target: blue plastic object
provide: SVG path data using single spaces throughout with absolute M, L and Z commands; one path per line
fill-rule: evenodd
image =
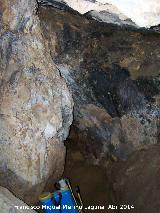
M 51 198 L 47 198 L 46 200 L 41 200 L 42 208 L 42 210 L 46 213 L 50 213 L 54 212 L 55 213 L 59 213 L 60 211 L 60 209 L 56 208 L 56 207 L 53 203 Z
M 70 190 L 68 189 L 64 190 L 59 190 L 50 195 L 52 195 L 52 197 L 46 197 L 46 199 L 41 200 L 42 208 L 43 209 L 45 213 L 79 213 L 78 208 L 77 208 L 73 197 Z M 59 204 L 57 207 L 53 201 L 54 200 Z M 60 195 L 61 193 L 61 197 Z

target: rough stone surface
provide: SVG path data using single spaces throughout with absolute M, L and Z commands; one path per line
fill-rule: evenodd
M 97 21 L 111 24 L 122 26 L 131 26 L 137 28 L 139 27 L 132 21 L 132 20 L 125 16 L 124 15 L 123 17 L 121 13 L 118 13 L 118 14 L 111 10 L 112 11 L 105 10 L 103 10 L 98 12 L 96 11 L 90 11 L 85 14 L 85 18 L 86 17 L 90 19 L 93 19 Z
M 8 190 L 6 188 L 0 187 L 0 205 L 1 213 L 34 213 L 37 211 L 31 210 L 29 206 L 27 206 L 27 204 L 23 202 L 19 199 L 17 198 Z M 22 208 L 24 209 L 19 209 Z
M 60 0 L 38 0 L 40 6 L 46 7 L 52 7 L 60 9 L 60 10 L 69 11 L 74 14 L 78 13 L 83 15 L 89 19 L 94 19 L 100 22 L 110 23 L 122 26 L 125 25 L 133 26 L 137 28 L 139 27 L 130 19 L 118 10 L 118 8 L 111 4 L 103 4 L 99 3 L 96 1 L 94 2 L 86 0 L 64 0 L 66 1 Z
M 67 158 L 65 166 L 64 178 L 66 176 L 70 178 L 73 186 L 77 184 L 80 186 L 82 198 L 83 198 L 85 206 L 96 206 L 97 204 L 106 206 L 105 207 L 104 213 L 111 212 L 128 212 L 141 213 L 145 212 L 150 213 L 152 212 L 155 213 L 159 212 L 160 204 L 160 186 L 159 182 L 160 176 L 160 171 L 159 167 L 160 159 L 160 145 L 152 145 L 141 148 L 141 150 L 138 150 L 131 154 L 127 160 L 119 161 L 115 158 L 113 158 L 105 163 L 104 160 L 99 167 L 91 164 L 88 165 L 85 158 L 84 153 L 77 145 L 77 141 L 69 141 L 67 148 Z M 117 206 L 117 210 L 109 208 L 109 205 L 113 205 Z M 99 210 L 94 210 L 94 212 L 102 212 Z M 106 163 L 106 169 L 102 168 Z M 132 205 L 133 209 L 129 209 Z M 86 142 L 84 138 L 83 143 Z M 83 212 L 89 212 L 87 210 Z
M 6 187 L 19 197 L 23 199 L 28 203 L 37 201 L 37 197 L 43 190 L 48 180 L 52 179 L 53 181 L 61 175 L 63 171 L 65 152 L 65 148 L 63 142 L 68 135 L 69 127 L 72 122 L 72 98 L 64 80 L 60 76 L 59 72 L 53 62 L 49 51 L 48 45 L 42 34 L 39 20 L 36 14 L 36 3 L 32 0 L 18 0 L 12 1 L 6 0 L 0 2 L 0 56 L 0 148 L 0 184 Z
M 117 206 L 124 204 L 133 205 L 135 209 L 131 210 L 126 210 L 126 212 L 133 212 L 138 213 L 142 212 L 151 213 L 149 212 L 156 213 L 159 211 L 160 205 L 159 196 L 160 198 L 160 185 L 159 181 L 160 177 L 160 172 L 159 168 L 160 160 L 160 145 L 154 145 L 137 152 L 133 153 L 127 161 L 121 162 L 115 162 L 107 171 L 108 183 L 112 188 L 113 193 L 114 191 L 115 199 L 114 201 Z
M 77 125 L 72 127 L 71 131 L 70 138 L 74 138 L 74 139 L 77 143 L 77 145 L 82 152 L 85 156 L 91 163 L 98 164 L 105 158 L 107 152 L 109 152 L 111 143 L 110 142 L 110 135 L 113 130 L 113 125 L 114 121 L 112 118 L 105 110 L 98 107 L 92 104 L 88 104 L 81 107 L 80 112 L 80 116 L 77 122 Z
M 126 24 L 133 25 L 133 23 L 141 27 L 147 27 L 154 26 L 160 24 L 160 4 L 159 0 L 142 0 L 140 1 L 130 0 L 79 0 L 38 0 L 39 2 L 43 2 L 43 4 L 48 5 L 60 5 L 60 8 L 66 8 L 66 5 L 82 14 L 89 12 L 90 16 L 94 18 L 99 21 L 102 21 L 108 23 L 114 23 L 120 25 Z
M 155 144 L 159 142 L 159 126 L 160 110 L 158 102 L 160 91 L 159 66 L 160 68 L 160 48 L 159 50 L 160 37 L 159 33 L 153 32 L 146 30 L 134 30 L 130 28 L 123 28 L 88 20 L 84 17 L 59 10 L 42 8 L 39 12 L 44 35 L 47 39 L 50 45 L 52 57 L 61 73 L 66 80 L 73 94 L 74 104 L 74 121 L 70 135 L 70 139 L 78 141 L 82 144 L 84 138 L 86 139 L 82 146 L 86 153 L 92 153 L 92 158 L 96 164 L 109 155 L 124 159 L 133 151 L 149 144 Z

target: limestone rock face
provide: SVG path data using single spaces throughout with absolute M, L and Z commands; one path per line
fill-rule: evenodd
M 125 24 L 134 26 L 133 25 L 135 22 L 137 26 L 142 27 L 148 27 L 160 24 L 160 4 L 159 0 L 143 0 L 139 1 L 131 0 L 39 0 L 37 1 L 41 2 L 46 5 L 53 6 L 59 5 L 61 9 L 62 8 L 66 8 L 67 5 L 71 8 L 77 11 L 82 14 L 88 13 L 89 11 L 90 16 L 99 21 L 102 21 L 108 23 L 112 23 L 120 25 L 125 25 Z
M 159 75 L 160 59 L 160 51 L 159 46 L 160 40 L 159 33 L 153 32 L 146 30 L 135 30 L 111 25 L 88 20 L 84 17 L 59 10 L 42 8 L 39 14 L 44 35 L 50 44 L 53 59 L 57 65 L 62 75 L 66 80 L 73 94 L 74 104 L 74 120 L 71 131 L 70 139 L 80 143 L 79 148 L 85 150 L 85 154 L 92 155 L 91 160 L 96 163 L 104 162 L 104 158 L 110 156 L 126 159 L 130 153 L 149 144 L 155 144 L 159 142 L 159 126 L 160 110 L 159 105 L 160 83 Z
M 97 20 L 97 21 L 111 24 L 122 26 L 131 26 L 135 28 L 138 28 L 138 26 L 130 19 L 119 12 L 120 13 L 115 13 L 114 10 L 110 10 L 112 11 L 105 9 L 107 10 L 103 10 L 98 12 L 93 10 L 94 11 L 90 11 L 85 14 L 85 15 L 87 18 Z
M 47 43 L 42 35 L 40 24 L 36 12 L 36 2 L 32 0 L 18 0 L 12 1 L 6 0 L 1 2 L 0 13 L 1 18 L 0 39 L 0 129 L 0 185 L 5 186 L 13 192 L 19 197 L 24 199 L 28 203 L 37 201 L 37 197 L 41 192 L 46 184 L 48 179 L 54 180 L 62 175 L 65 155 L 65 149 L 63 142 L 66 138 L 68 134 L 69 128 L 72 122 L 72 99 L 69 91 L 64 81 L 60 76 L 59 72 L 53 63 L 48 47 Z
M 6 188 L 0 187 L 0 203 L 1 213 L 35 213 L 36 211 L 30 209 L 30 207 L 26 204 L 17 198 L 8 190 Z M 22 208 L 24 209 L 19 209 Z
M 83 0 L 64 0 L 66 1 L 60 0 L 38 0 L 39 4 L 42 6 L 52 7 L 60 9 L 60 10 L 69 11 L 73 13 L 79 13 L 83 15 L 89 19 L 94 19 L 100 22 L 111 23 L 117 25 L 123 26 L 124 25 L 129 25 L 133 27 L 138 27 L 134 22 L 121 12 L 118 8 L 111 4 L 105 3 L 107 4 L 103 4 L 97 1 Z
M 133 212 L 137 213 L 142 212 L 150 213 L 151 212 L 156 213 L 160 206 L 159 198 L 160 194 L 160 183 L 159 185 L 160 172 L 159 168 L 160 158 L 159 152 L 160 152 L 160 145 L 154 145 L 140 151 L 137 151 L 133 154 L 130 157 L 126 162 L 117 162 L 113 164 L 111 168 L 108 168 L 107 172 L 108 174 L 110 186 L 112 185 L 112 190 L 115 194 L 115 201 L 114 201 L 116 205 L 129 204 L 134 206 Z

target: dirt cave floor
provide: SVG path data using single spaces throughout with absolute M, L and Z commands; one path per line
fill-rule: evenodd
M 86 163 L 85 158 L 82 153 L 78 150 L 74 142 L 70 141 L 67 145 L 67 150 L 66 161 L 65 170 L 63 176 L 69 178 L 74 191 L 74 189 L 77 184 L 80 188 L 81 195 L 83 200 L 84 207 L 83 211 L 86 212 L 113 212 L 111 211 L 107 211 L 107 208 L 111 201 L 111 195 L 109 187 L 107 183 L 107 176 L 105 170 L 99 166 L 94 165 L 90 165 Z M 92 209 L 94 205 L 95 209 L 97 205 L 98 208 L 105 206 L 105 210 L 95 210 L 88 209 L 91 207 Z
M 83 154 L 76 146 L 75 142 L 71 141 L 67 144 L 67 150 L 65 170 L 63 176 L 69 178 L 71 182 L 72 187 L 79 185 L 84 206 L 83 212 L 101 212 L 110 213 L 114 212 L 119 213 L 123 212 L 148 213 L 156 213 L 160 212 L 160 165 L 160 145 L 155 145 L 146 147 L 132 154 L 127 161 L 122 162 L 116 161 L 112 163 L 105 169 L 100 166 L 90 165 L 87 163 Z M 86 209 L 90 206 L 105 206 L 105 210 L 96 210 Z M 116 205 L 118 209 L 114 210 L 108 209 L 112 205 Z M 127 208 L 122 210 L 119 208 Z M 134 207 L 133 209 L 130 207 Z
M 94 165 L 90 165 L 86 163 L 85 158 L 82 153 L 78 150 L 74 142 L 70 141 L 67 145 L 67 150 L 66 161 L 65 170 L 63 176 L 69 178 L 74 190 L 74 186 L 78 185 L 80 188 L 81 194 L 83 201 L 84 207 L 84 212 L 89 212 L 93 210 L 87 209 L 88 208 L 92 206 L 97 207 L 95 206 L 101 207 L 105 206 L 105 213 L 106 211 L 107 213 L 106 208 L 109 204 L 109 200 L 110 202 L 111 198 L 109 194 L 109 190 L 107 182 L 107 178 L 105 170 L 99 166 Z M 104 210 L 95 210 L 92 212 L 104 212 Z

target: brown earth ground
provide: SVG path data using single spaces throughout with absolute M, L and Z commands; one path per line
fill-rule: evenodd
M 84 156 L 73 141 L 69 141 L 67 144 L 67 154 L 66 159 L 65 170 L 63 176 L 69 178 L 71 182 L 73 188 L 74 190 L 74 186 L 78 185 L 80 187 L 81 195 L 83 200 L 84 208 L 84 212 L 112 212 L 111 210 L 109 211 L 107 209 L 109 205 L 110 204 L 111 204 L 113 199 L 112 192 L 109 186 L 107 179 L 107 175 L 105 169 L 95 165 L 89 165 L 86 161 L 85 157 Z M 96 208 L 96 206 L 103 207 L 104 205 L 105 210 L 96 210 L 86 209 L 93 206 Z

